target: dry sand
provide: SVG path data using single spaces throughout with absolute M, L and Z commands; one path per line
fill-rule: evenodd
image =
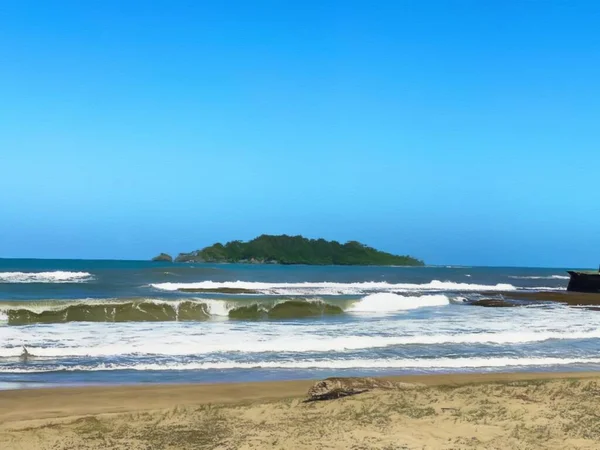
M 386 449 L 600 449 L 600 373 L 545 374 L 479 374 L 396 377 L 396 381 L 425 383 L 425 387 L 404 391 L 373 391 L 343 399 L 308 403 L 301 402 L 312 382 L 302 381 L 211 385 L 167 385 L 42 389 L 0 392 L 0 449 L 132 449 Z

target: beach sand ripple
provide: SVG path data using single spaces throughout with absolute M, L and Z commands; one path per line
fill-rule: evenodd
M 574 374 L 537 379 L 530 374 L 503 374 L 493 378 L 484 376 L 448 377 L 445 385 L 443 377 L 420 377 L 429 386 L 410 390 L 375 390 L 333 401 L 303 403 L 301 394 L 311 382 L 289 382 L 211 386 L 185 386 L 129 388 L 88 388 L 72 390 L 59 389 L 40 392 L 41 398 L 63 397 L 63 409 L 52 414 L 48 409 L 24 416 L 28 404 L 34 405 L 35 391 L 2 393 L 0 405 L 23 400 L 22 411 L 8 411 L 6 407 L 0 406 L 0 449 L 261 449 L 505 449 L 600 449 L 600 417 L 597 406 L 600 395 L 600 376 Z M 110 413 L 110 404 L 125 411 Z M 154 409 L 167 404 L 171 397 L 171 407 Z M 212 402 L 219 399 L 220 388 L 223 402 Z M 153 401 L 151 396 L 153 390 L 158 394 Z M 237 401 L 232 395 L 236 392 L 240 395 Z

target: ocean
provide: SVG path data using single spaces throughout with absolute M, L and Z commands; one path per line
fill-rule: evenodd
M 146 383 L 225 382 L 315 378 L 334 376 L 506 371 L 566 371 L 600 369 L 600 313 L 590 309 L 547 303 L 508 308 L 493 308 L 469 305 L 469 301 L 485 298 L 509 298 L 512 292 L 527 291 L 540 293 L 565 290 L 569 278 L 564 269 L 461 267 L 366 267 L 156 263 L 143 261 L 30 260 L 0 259 L 0 389 L 43 386 Z

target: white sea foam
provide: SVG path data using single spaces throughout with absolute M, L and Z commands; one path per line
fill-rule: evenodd
M 228 303 L 224 301 L 207 299 L 206 300 L 202 300 L 199 302 L 207 304 L 207 310 L 210 315 L 215 316 L 227 317 L 230 310 L 237 306 Z
M 552 275 L 550 276 L 509 276 L 509 278 L 516 279 L 530 279 L 534 280 L 543 279 L 548 279 L 567 280 L 571 278 L 569 276 L 561 275 Z
M 424 316 L 412 313 L 346 320 L 307 320 L 293 323 L 276 321 L 265 322 L 239 321 L 178 322 L 68 323 L 33 326 L 0 326 L 0 373 L 13 368 L 30 369 L 37 365 L 41 368 L 60 365 L 81 364 L 86 367 L 97 362 L 124 364 L 164 363 L 167 359 L 171 365 L 186 363 L 235 363 L 252 364 L 256 361 L 272 364 L 289 361 L 302 362 L 317 360 L 331 368 L 341 360 L 363 360 L 390 361 L 386 357 L 396 356 L 405 362 L 430 355 L 454 355 L 466 359 L 509 355 L 525 357 L 567 357 L 576 358 L 597 357 L 595 350 L 600 339 L 600 314 L 590 314 L 589 310 L 553 305 L 547 309 L 451 307 L 423 310 Z M 23 344 L 40 359 L 24 366 L 18 360 Z M 535 343 L 549 341 L 541 346 Z M 88 356 L 99 360 L 87 360 Z
M 217 353 L 308 353 L 353 351 L 374 348 L 383 348 L 392 346 L 461 344 L 470 345 L 484 344 L 499 345 L 514 345 L 555 340 L 600 339 L 600 330 L 576 332 L 517 332 L 419 335 L 393 336 L 372 336 L 350 335 L 338 337 L 325 336 L 313 337 L 302 334 L 289 336 L 281 335 L 270 337 L 264 333 L 245 333 L 215 334 L 167 336 L 160 335 L 155 339 L 148 341 L 144 339 L 127 339 L 125 344 L 119 342 L 105 343 L 101 341 L 90 342 L 85 339 L 69 341 L 75 346 L 63 346 L 42 347 L 30 344 L 27 339 L 22 340 L 11 347 L 0 348 L 0 357 L 18 357 L 22 351 L 22 345 L 27 345 L 30 353 L 41 358 L 91 357 L 145 356 L 196 356 Z
M 89 281 L 93 276 L 87 272 L 52 271 L 54 272 L 0 272 L 0 283 L 72 283 Z
M 72 366 L 60 365 L 41 367 L 8 367 L 3 369 L 3 373 L 42 373 L 62 371 L 114 371 L 121 370 L 154 371 L 213 370 L 242 369 L 421 369 L 425 370 L 438 369 L 495 369 L 509 367 L 556 366 L 579 364 L 600 364 L 600 358 L 568 358 L 546 357 L 519 358 L 501 357 L 492 357 L 490 358 L 439 358 L 405 359 L 350 359 L 293 361 L 289 360 L 252 362 L 215 362 L 129 363 L 116 364 L 104 363 L 93 365 L 76 365 Z
M 409 297 L 387 292 L 379 292 L 367 296 L 350 306 L 346 311 L 353 312 L 367 312 L 372 313 L 391 312 L 414 309 L 423 307 L 444 306 L 450 303 L 449 299 L 444 295 L 426 295 L 418 297 Z
M 404 292 L 409 291 L 513 291 L 518 288 L 510 284 L 483 285 L 434 280 L 428 283 L 419 284 L 407 283 L 370 282 L 346 283 L 322 282 L 284 283 L 273 283 L 238 281 L 228 282 L 205 281 L 192 283 L 174 283 L 170 282 L 151 284 L 153 288 L 169 291 L 176 291 L 180 289 L 244 289 L 267 294 L 308 295 L 316 294 L 325 295 L 354 295 L 382 291 Z

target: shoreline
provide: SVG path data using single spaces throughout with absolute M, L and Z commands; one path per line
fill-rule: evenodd
M 121 413 L 169 408 L 176 406 L 218 404 L 238 404 L 250 402 L 264 402 L 295 398 L 300 399 L 304 398 L 308 390 L 318 379 L 308 380 L 262 381 L 240 383 L 180 384 L 140 384 L 45 387 L 5 390 L 0 391 L 0 428 L 10 422 L 15 422 L 76 416 Z M 376 378 L 407 383 L 419 383 L 429 387 L 478 385 L 492 383 L 507 383 L 517 381 L 535 381 L 600 379 L 600 371 L 594 372 L 511 372 L 489 373 L 461 373 L 387 376 Z

